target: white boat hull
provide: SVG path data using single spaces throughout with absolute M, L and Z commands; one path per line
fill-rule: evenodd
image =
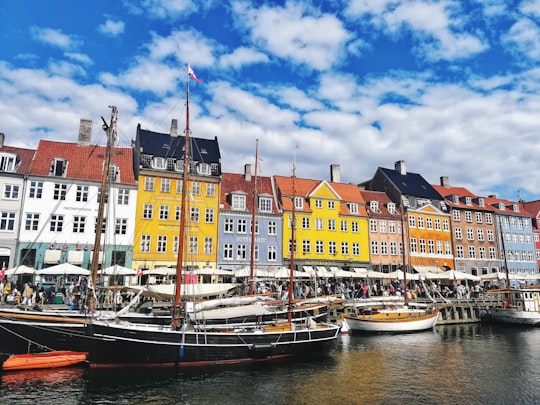
M 355 332 L 374 333 L 405 333 L 421 331 L 431 329 L 436 325 L 440 311 L 436 310 L 428 313 L 422 310 L 406 310 L 400 309 L 394 310 L 390 309 L 386 310 L 378 311 L 376 315 L 370 316 L 371 315 L 348 316 L 345 317 L 349 331 L 353 333 Z M 396 316 L 398 312 L 402 315 Z M 379 315 L 386 315 L 388 316 L 382 317 Z

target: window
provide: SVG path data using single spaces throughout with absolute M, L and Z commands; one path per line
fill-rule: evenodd
M 456 247 L 456 256 L 459 258 L 464 258 L 464 250 L 463 246 L 459 245 L 457 246 Z
M 437 240 L 436 244 L 437 246 L 437 254 L 439 255 L 443 254 L 443 245 L 441 240 Z
M 275 262 L 277 259 L 277 248 L 274 246 L 270 246 L 268 247 L 268 251 L 267 258 L 268 256 L 268 261 L 273 262 Z
M 211 237 L 205 237 L 204 240 L 204 254 L 212 254 L 213 252 L 213 238 Z
M 190 236 L 189 241 L 189 253 L 192 254 L 197 254 L 198 252 L 198 237 L 196 236 Z
M 411 252 L 417 253 L 418 252 L 418 248 L 417 239 L 415 238 L 410 238 L 410 246 Z
M 460 221 L 460 211 L 455 209 L 453 211 L 453 217 L 455 221 Z
M 476 251 L 475 246 L 469 246 L 468 248 L 469 254 L 469 258 L 473 259 L 476 258 Z
M 245 219 L 238 219 L 237 226 L 237 233 L 241 233 L 243 234 L 247 233 L 247 220 Z
M 207 163 L 199 163 L 197 166 L 197 173 L 203 175 L 210 175 L 211 173 L 211 169 L 209 164 Z
M 225 218 L 224 223 L 224 233 L 233 233 L 234 229 L 234 220 L 231 218 Z
M 193 222 L 199 222 L 200 214 L 200 208 L 198 207 L 192 207 L 190 210 L 190 221 Z
M 462 229 L 460 227 L 456 227 L 455 230 L 455 237 L 457 240 L 461 240 L 462 238 Z
M 294 205 L 296 209 L 303 210 L 304 205 L 303 204 L 304 201 L 302 197 L 295 197 L 294 200 Z
M 315 208 L 322 208 L 322 200 L 318 199 L 315 199 Z
M 478 229 L 477 232 L 478 241 L 484 241 L 484 230 L 482 229 Z
M 424 217 L 419 216 L 417 220 L 419 230 L 420 229 L 424 229 Z
M 247 250 L 246 245 L 238 245 L 237 248 L 237 255 L 236 259 L 239 260 L 246 260 L 247 256 Z
M 388 203 L 387 206 L 388 212 L 391 214 L 395 214 L 397 213 L 396 208 L 396 207 L 395 203 Z
M 387 233 L 387 222 L 384 220 L 380 220 L 379 223 L 379 232 L 382 233 Z
M 318 230 L 322 230 L 324 229 L 324 225 L 323 219 L 319 218 L 316 218 L 315 221 L 315 229 Z
M 351 213 L 352 214 L 358 214 L 358 204 L 356 203 L 349 203 L 349 210 Z
M 443 231 L 448 232 L 450 231 L 449 220 L 445 219 L 443 221 Z
M 340 223 L 340 228 L 341 232 L 348 232 L 348 222 L 345 220 L 341 220 Z
M 36 213 L 27 213 L 26 216 L 25 226 L 25 230 L 30 231 L 37 231 L 39 227 L 39 220 L 40 214 Z
M 388 224 L 388 232 L 394 234 L 396 233 L 396 222 L 394 221 L 389 221 Z
M 205 223 L 214 223 L 214 209 L 212 208 L 206 208 L 205 211 Z
M 214 197 L 215 195 L 215 190 L 216 188 L 214 183 L 207 183 L 206 186 L 206 196 L 210 197 Z
M 67 162 L 64 159 L 60 158 L 54 158 L 51 165 L 49 174 L 53 176 L 62 177 L 66 176 L 65 175 L 66 170 L 67 166 Z
M 50 226 L 50 231 L 53 232 L 61 232 L 63 227 L 63 219 L 64 221 L 63 215 L 51 215 Z
M 153 157 L 152 161 L 151 162 L 151 168 L 159 170 L 163 170 L 166 169 L 167 165 L 166 160 L 164 157 Z
M 157 252 L 160 253 L 166 253 L 167 251 L 167 236 L 165 235 L 158 235 L 157 246 Z
M 370 201 L 370 210 L 374 212 L 375 213 L 380 213 L 378 201 Z
M 469 223 L 472 222 L 472 215 L 471 211 L 465 211 L 465 221 Z
M 181 207 L 179 206 L 175 206 L 175 221 L 180 221 L 181 213 Z
M 335 209 L 335 201 L 328 201 L 328 209 L 333 209 L 331 210 Z
M 434 240 L 428 240 L 428 254 L 434 254 L 435 252 L 435 247 Z
M 310 228 L 310 218 L 308 217 L 302 217 L 302 229 L 306 229 L 309 230 Z
M 320 240 L 317 240 L 316 243 L 316 254 L 324 254 L 324 241 Z
M 89 187 L 87 186 L 77 185 L 76 190 L 76 196 L 75 200 L 78 202 L 87 202 L 88 200 Z
M 329 254 L 334 255 L 338 254 L 337 253 L 337 251 L 336 242 L 332 241 L 329 241 L 328 244 L 328 248 Z
M 144 182 L 144 191 L 154 191 L 155 183 L 155 179 L 152 177 L 145 177 Z
M 333 219 L 329 219 L 328 222 L 328 230 L 331 231 L 335 231 L 336 229 L 336 221 Z
M 169 205 L 160 205 L 159 208 L 159 219 L 162 220 L 168 220 L 169 218 Z
M 12 212 L 1 212 L 0 215 L 0 230 L 3 231 L 13 231 L 14 229 L 16 213 Z
M 275 221 L 270 221 L 268 224 L 268 235 L 276 235 L 277 233 L 277 225 Z
M 224 244 L 223 249 L 223 254 L 224 260 L 232 260 L 233 258 L 233 245 L 231 244 Z
M 101 233 L 105 233 L 105 232 L 107 228 L 107 218 L 103 218 L 102 226 L 101 229 Z M 98 220 L 97 216 L 96 218 L 95 216 L 95 223 L 94 232 L 97 232 Z
M 235 210 L 245 210 L 246 208 L 246 196 L 244 195 L 233 194 L 232 197 L 232 209 Z
M 302 240 L 302 250 L 303 254 L 310 254 L 311 252 L 311 244 L 310 240 Z
M 127 218 L 117 218 L 115 222 L 115 234 L 120 235 L 126 235 L 127 233 Z
M 177 235 L 173 237 L 173 244 L 172 249 L 173 253 L 178 253 L 179 241 L 179 236 Z
M 73 219 L 73 232 L 76 233 L 84 233 L 85 231 L 85 227 L 86 217 L 82 216 L 74 216 Z
M 129 190 L 127 189 L 118 189 L 117 202 L 118 205 L 129 205 Z
M 4 153 L 0 153 L 0 171 L 11 172 L 15 172 L 16 160 L 16 156 L 12 154 Z
M 109 182 L 119 182 L 120 180 L 120 170 L 119 166 L 114 164 L 110 164 L 109 167 L 108 178 Z
M 377 224 L 377 220 L 373 219 L 370 219 L 370 232 L 377 232 L 378 227 Z
M 445 241 L 445 253 L 443 254 L 450 255 L 452 254 L 451 247 L 451 242 L 449 241 Z
M 378 241 L 371 241 L 371 254 L 376 255 L 378 255 L 379 252 L 378 247 Z
M 140 247 L 140 251 L 143 252 L 150 252 L 151 240 L 151 235 L 147 234 L 143 234 L 142 236 L 141 234 Z
M 425 239 L 419 239 L 419 245 L 420 253 L 426 253 L 426 243 Z
M 101 199 L 101 196 L 102 190 L 100 186 L 98 189 L 97 200 L 98 204 L 99 203 Z M 105 195 L 105 203 L 107 203 L 108 202 L 109 192 L 107 191 Z
M 152 219 L 153 217 L 153 204 L 151 204 L 145 203 L 144 205 L 143 203 L 143 208 L 142 219 Z
M 476 212 L 475 215 L 476 223 L 480 224 L 481 222 L 482 224 L 482 213 L 480 212 Z
M 485 219 L 487 224 L 492 224 L 493 222 L 493 217 L 491 213 L 485 213 Z
M 359 225 L 357 221 L 352 221 L 351 224 L 351 231 L 354 233 L 358 233 L 359 231 Z
M 65 200 L 67 191 L 67 184 L 55 184 L 54 186 L 54 190 L 53 199 L 56 200 Z
M 469 228 L 467 230 L 467 240 L 469 241 L 473 241 L 474 239 L 474 234 L 473 229 Z
M 486 258 L 486 248 L 482 246 L 483 247 L 479 247 L 479 258 L 484 259 Z
M 258 203 L 258 208 L 260 212 L 272 212 L 272 199 L 268 197 L 259 197 Z
M 177 180 L 176 185 L 176 192 L 177 194 L 181 194 L 183 189 L 183 181 L 181 180 Z
M 18 199 L 19 193 L 19 185 L 15 185 L 7 184 L 4 187 L 4 193 L 3 198 L 6 199 L 14 200 Z
M 160 191 L 163 193 L 170 193 L 171 179 L 167 178 L 162 178 L 161 181 L 161 186 Z
M 409 227 L 412 228 L 416 228 L 416 218 L 414 216 L 410 215 L 409 216 L 408 220 L 409 224 Z
M 435 218 L 435 222 L 434 220 L 435 226 L 435 230 L 436 230 L 440 231 L 441 229 L 441 222 L 439 218 Z
M 202 195 L 201 194 L 201 183 L 196 181 L 193 181 L 192 184 L 192 194 L 196 196 Z
M 352 254 L 355 256 L 359 256 L 360 254 L 360 244 L 357 242 L 353 242 L 352 245 Z
M 32 181 L 30 182 L 29 191 L 29 198 L 36 199 L 40 199 L 42 198 L 43 186 L 43 182 Z
M 341 242 L 341 254 L 345 256 L 348 256 L 349 254 L 349 246 L 348 242 Z
M 432 230 L 433 228 L 433 222 L 432 218 L 428 218 L 430 217 L 426 218 L 426 227 L 428 230 Z

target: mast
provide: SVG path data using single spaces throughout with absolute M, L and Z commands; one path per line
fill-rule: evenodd
M 181 307 L 180 303 L 181 295 L 182 272 L 185 242 L 185 230 L 186 214 L 188 190 L 189 153 L 189 137 L 190 133 L 189 122 L 189 66 L 188 68 L 188 75 L 186 83 L 186 126 L 184 134 L 185 138 L 183 168 L 182 187 L 181 206 L 179 232 L 179 237 L 177 263 L 175 296 L 173 318 L 172 326 L 173 330 L 177 328 L 179 324 L 181 316 Z
M 405 245 L 406 247 L 405 241 L 406 243 L 405 232 L 405 218 L 406 218 L 405 214 L 406 208 L 402 201 L 401 207 L 402 239 L 403 262 L 404 282 L 404 291 L 403 289 L 405 304 L 409 303 L 408 302 L 407 291 L 407 280 L 406 276 L 408 267 L 408 263 L 406 259 L 406 253 Z
M 252 189 L 253 197 L 252 217 L 251 226 L 251 239 L 250 262 L 250 279 L 249 294 L 252 295 L 254 294 L 254 286 L 255 282 L 254 277 L 254 259 L 255 237 L 255 229 L 256 211 L 258 206 L 257 201 L 257 187 L 258 165 L 258 138 L 256 144 L 255 167 L 253 183 L 253 191 Z
M 510 289 L 510 282 L 508 266 L 507 261 L 507 254 L 505 246 L 504 235 L 502 228 L 502 224 L 503 216 L 499 217 L 499 227 L 501 240 L 502 248 L 502 253 L 504 256 L 505 271 L 506 281 L 506 287 L 508 288 L 509 304 L 512 305 L 512 293 Z
M 292 204 L 291 227 L 291 251 L 290 268 L 289 283 L 288 306 L 288 320 L 289 326 L 292 322 L 292 307 L 293 303 L 294 281 L 294 276 L 293 278 L 294 270 L 295 246 L 296 246 L 295 237 L 296 222 L 295 201 L 296 194 L 295 187 L 295 163 L 293 163 L 292 180 Z
M 112 152 L 114 144 L 113 134 L 117 118 L 117 106 L 109 106 L 112 109 L 110 123 L 109 125 L 102 116 L 103 125 L 102 127 L 106 134 L 107 138 L 107 142 L 105 159 L 101 182 L 101 192 L 98 209 L 97 223 L 94 244 L 94 250 L 91 263 L 91 275 L 92 287 L 95 291 L 97 282 L 97 278 L 102 229 L 104 220 L 104 212 L 107 194 L 107 189 L 110 165 L 112 158 Z

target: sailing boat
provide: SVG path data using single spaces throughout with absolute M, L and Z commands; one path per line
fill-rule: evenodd
M 403 283 L 404 305 L 400 305 L 394 301 L 384 302 L 380 304 L 358 310 L 356 314 L 344 316 L 344 321 L 351 332 L 378 333 L 405 333 L 423 331 L 434 327 L 438 319 L 439 313 L 439 309 L 434 307 L 426 308 L 418 308 L 409 306 L 409 299 L 407 289 L 407 273 L 408 265 L 405 254 L 405 220 L 404 222 L 405 208 L 402 203 L 401 221 L 402 227 L 403 263 Z
M 20 322 L 9 326 L 18 334 L 24 336 L 30 332 L 33 337 L 33 344 L 41 345 L 61 350 L 73 350 L 89 352 L 88 360 L 91 367 L 158 366 L 199 366 L 217 364 L 231 364 L 276 359 L 306 353 L 320 352 L 337 338 L 340 329 L 338 325 L 309 322 L 302 324 L 294 324 L 289 322 L 287 326 L 256 325 L 226 330 L 194 329 L 189 321 L 189 314 L 182 300 L 179 282 L 176 289 L 172 322 L 168 326 L 129 323 L 120 321 L 91 320 L 77 328 L 68 328 L 58 324 L 54 327 L 40 327 L 39 334 L 35 333 L 36 325 Z M 189 148 L 189 78 L 195 76 L 188 66 L 187 89 L 184 167 L 184 185 L 182 195 L 176 280 L 181 280 L 184 262 L 186 209 L 190 153 Z
M 499 218 L 499 224 L 500 234 L 504 258 L 506 281 L 506 288 L 500 289 L 489 290 L 488 294 L 501 296 L 505 298 L 502 306 L 492 308 L 489 312 L 489 319 L 502 323 L 524 325 L 540 325 L 540 286 L 526 286 L 522 288 L 511 287 L 509 271 L 507 262 L 504 235 L 502 231 L 502 218 Z

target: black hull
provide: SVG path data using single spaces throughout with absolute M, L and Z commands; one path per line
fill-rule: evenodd
M 27 351 L 30 341 L 36 350 L 46 348 L 57 350 L 68 350 L 89 352 L 88 362 L 93 367 L 157 366 L 170 367 L 213 365 L 268 360 L 307 353 L 323 352 L 337 339 L 339 328 L 335 326 L 316 327 L 291 331 L 262 332 L 258 331 L 229 332 L 181 331 L 160 330 L 156 327 L 130 324 L 115 325 L 98 322 L 87 324 L 72 324 L 52 323 L 48 325 L 38 325 L 32 322 L 7 322 L 0 319 L 2 346 L 20 353 Z

